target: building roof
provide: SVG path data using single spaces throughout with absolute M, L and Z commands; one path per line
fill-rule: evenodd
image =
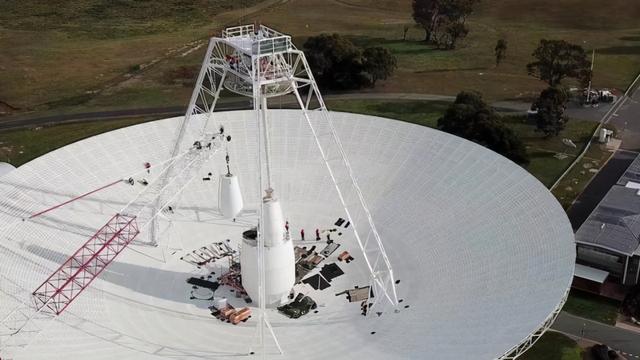
M 638 156 L 632 163 L 625 172 L 620 178 L 616 184 L 624 186 L 630 181 L 637 183 L 640 183 L 640 156 Z
M 638 156 L 617 182 L 609 191 L 576 233 L 576 242 L 586 244 L 590 244 L 626 255 L 632 255 L 638 252 L 640 244 L 640 195 L 636 181 L 640 182 L 640 158 Z
M 609 272 L 587 266 L 579 264 L 575 264 L 575 269 L 574 276 L 599 283 L 604 283 L 609 274 Z

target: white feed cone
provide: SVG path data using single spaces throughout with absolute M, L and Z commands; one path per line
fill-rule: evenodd
M 265 306 L 272 307 L 279 305 L 286 301 L 295 281 L 295 260 L 292 241 L 285 237 L 284 219 L 279 200 L 268 195 L 263 200 L 263 214 L 264 224 L 262 224 L 264 240 L 265 278 Z M 257 303 L 259 299 L 259 278 L 257 241 L 245 238 L 243 242 L 240 257 L 241 265 L 242 285 L 252 299 Z
M 219 209 L 225 219 L 233 219 L 239 214 L 243 207 L 243 200 L 239 185 L 239 181 L 237 176 L 230 174 L 225 174 L 220 176 L 219 187 Z

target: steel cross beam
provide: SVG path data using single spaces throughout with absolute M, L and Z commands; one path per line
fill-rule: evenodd
M 32 293 L 37 311 L 48 310 L 57 315 L 63 312 L 73 301 L 115 258 L 139 233 L 135 216 L 116 214 L 100 229 L 78 250 L 67 260 L 46 280 Z
M 370 283 L 376 298 L 372 306 L 368 308 L 367 314 L 373 314 L 371 310 L 389 304 L 394 311 L 398 311 L 399 302 L 396 287 L 396 282 L 391 262 L 388 257 L 370 211 L 337 133 L 316 82 L 303 53 L 297 50 L 291 52 L 299 55 L 292 70 L 291 85 L 295 97 L 313 136 L 321 156 L 326 166 L 346 215 L 370 273 Z M 303 95 L 298 89 L 308 86 L 307 93 Z M 386 301 L 380 302 L 383 297 Z M 383 308 L 376 311 L 381 312 Z

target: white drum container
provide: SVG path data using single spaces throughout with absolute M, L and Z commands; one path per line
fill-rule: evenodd
M 215 298 L 214 299 L 214 304 L 213 304 L 216 309 L 222 309 L 226 307 L 228 303 L 227 300 L 227 298 L 221 297 L 217 297 Z

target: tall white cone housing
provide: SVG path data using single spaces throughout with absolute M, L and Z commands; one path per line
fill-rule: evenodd
M 235 175 L 228 173 L 220 176 L 219 187 L 219 208 L 222 214 L 225 219 L 233 219 L 239 214 L 243 207 L 243 201 L 240 189 L 238 177 Z
M 264 230 L 265 294 L 265 305 L 269 307 L 277 306 L 286 301 L 295 281 L 295 268 L 293 244 L 285 232 L 285 225 L 280 202 L 270 195 L 263 197 L 264 225 Z M 257 242 L 253 230 L 244 233 L 240 259 L 241 265 L 242 285 L 252 299 L 257 302 L 259 298 L 259 282 Z

